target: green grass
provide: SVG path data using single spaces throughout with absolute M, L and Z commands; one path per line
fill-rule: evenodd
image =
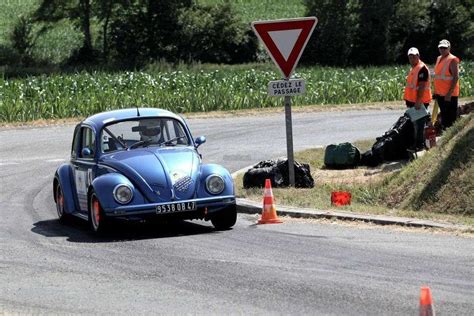
M 38 2 L 37 0 L 2 0 L 0 3 L 0 45 L 9 45 L 9 33 L 12 29 L 18 16 L 23 15 L 27 15 Z
M 79 48 L 82 40 L 82 35 L 74 27 L 72 21 L 62 21 L 37 37 L 33 51 L 33 57 L 38 60 L 46 61 L 50 64 L 57 64 L 61 63 L 68 58 L 73 50 Z M 2 0 L 0 3 L 0 47 L 11 47 L 9 37 L 17 20 L 20 15 L 26 16 L 36 9 L 40 2 L 39 0 Z M 34 29 L 35 33 L 43 26 L 38 24 Z M 92 31 L 95 31 L 95 26 Z
M 380 195 L 380 199 L 392 206 L 420 211 L 428 211 L 451 214 L 459 214 L 474 217 L 474 209 L 474 113 L 460 120 L 448 130 L 439 146 L 430 151 L 421 159 L 415 161 L 404 169 L 399 176 L 388 177 L 384 185 L 385 189 Z
M 324 170 L 324 149 L 318 148 L 314 148 L 295 153 L 295 161 L 309 163 L 315 183 L 315 187 L 311 189 L 277 188 L 273 188 L 276 204 L 309 208 L 320 209 L 324 210 L 334 208 L 331 204 L 330 197 L 332 191 L 348 191 L 352 193 L 353 201 L 351 205 L 338 208 L 338 210 L 352 211 L 361 213 L 384 214 L 387 210 L 374 203 L 376 202 L 373 196 L 378 184 L 383 178 L 368 180 L 362 184 L 351 184 L 350 180 L 368 170 L 367 168 L 358 168 L 358 172 L 349 174 L 343 170 L 334 170 L 330 172 L 335 174 L 330 179 L 325 175 L 320 172 Z M 262 189 L 258 188 L 243 189 L 243 173 L 235 178 L 237 196 L 248 198 L 252 200 L 259 201 L 262 197 Z M 362 153 L 370 148 L 375 140 L 362 140 L 354 143 Z
M 296 161 L 309 163 L 315 180 L 315 187 L 311 189 L 273 188 L 276 204 L 321 209 L 333 209 L 368 214 L 380 214 L 446 221 L 468 225 L 474 225 L 474 153 L 474 113 L 469 116 L 461 119 L 445 133 L 440 144 L 415 161 L 408 163 L 400 170 L 384 173 L 382 168 L 372 168 L 360 167 L 351 171 L 338 170 L 322 173 L 324 149 L 311 149 L 296 153 L 295 157 Z M 235 178 L 237 195 L 257 201 L 262 200 L 262 189 L 243 189 L 243 174 Z M 331 191 L 350 191 L 352 195 L 352 204 L 336 208 L 331 205 L 330 200 Z M 355 142 L 362 153 L 373 144 L 374 140 Z M 366 176 L 372 173 L 381 175 L 372 179 Z M 359 181 L 357 176 L 364 174 L 367 179 Z
M 80 47 L 82 39 L 82 35 L 73 25 L 72 21 L 62 21 L 37 38 L 33 52 L 33 57 L 38 60 L 42 60 L 46 61 L 50 64 L 59 64 L 65 61 L 71 54 L 73 50 Z M 242 18 L 245 23 L 249 23 L 256 20 L 286 18 L 303 16 L 305 7 L 301 1 L 266 0 L 258 1 L 254 0 L 250 1 L 238 0 L 232 2 L 233 6 L 236 11 Z M 0 55 L 3 47 L 10 47 L 9 35 L 19 16 L 21 15 L 25 16 L 34 11 L 41 1 L 37 0 L 2 0 L 0 3 Z M 213 4 L 224 3 L 226 0 L 198 0 L 197 2 L 203 4 Z M 98 39 L 98 27 L 94 21 L 92 21 L 92 33 L 94 39 Z M 37 31 L 41 26 L 38 26 L 34 29 Z
M 266 20 L 290 18 L 302 17 L 305 13 L 305 7 L 302 1 L 294 0 L 290 1 L 280 0 L 236 0 L 231 2 L 233 6 L 245 22 L 248 23 L 259 20 Z M 198 0 L 198 3 L 205 4 L 218 4 L 225 3 L 227 0 Z
M 181 113 L 188 112 L 206 112 L 220 110 L 237 110 L 255 108 L 282 107 L 282 98 L 267 96 L 267 85 L 269 81 L 279 78 L 277 71 L 272 65 L 253 64 L 234 66 L 201 65 L 187 66 L 183 65 L 176 70 L 168 69 L 161 63 L 149 67 L 148 71 L 110 73 L 101 71 L 45 75 L 16 79 L 7 79 L 0 77 L 0 122 L 26 121 L 40 119 L 52 119 L 72 117 L 81 117 L 102 111 L 133 106 L 143 106 L 158 107 Z M 293 105 L 317 104 L 322 106 L 330 104 L 352 104 L 401 100 L 407 67 L 388 66 L 365 68 L 336 68 L 322 67 L 300 68 L 295 76 L 306 79 L 306 95 L 291 98 Z M 474 96 L 474 62 L 465 62 L 462 80 L 462 96 Z
M 75 29 L 72 22 L 68 20 L 63 20 L 55 25 L 40 36 L 36 42 L 33 52 L 34 56 L 37 60 L 44 60 L 51 64 L 60 64 L 70 57 L 73 51 L 79 48 L 82 43 L 82 34 Z M 97 33 L 96 27 L 92 27 L 93 34 Z

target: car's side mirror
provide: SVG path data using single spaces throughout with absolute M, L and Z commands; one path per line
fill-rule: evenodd
M 196 148 L 198 147 L 202 144 L 206 142 L 206 137 L 204 136 L 200 136 L 195 139 Z
M 90 148 L 86 147 L 84 147 L 81 152 L 81 157 L 84 158 L 90 158 L 90 157 L 92 154 L 92 150 Z

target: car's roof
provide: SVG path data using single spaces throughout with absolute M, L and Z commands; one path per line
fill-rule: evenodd
M 99 113 L 86 118 L 83 122 L 89 125 L 95 126 L 96 129 L 102 129 L 103 125 L 108 124 L 112 122 L 136 118 L 157 117 L 169 117 L 174 118 L 184 123 L 184 120 L 179 116 L 169 111 L 161 109 L 155 108 L 129 108 L 127 109 L 123 109 L 104 112 Z

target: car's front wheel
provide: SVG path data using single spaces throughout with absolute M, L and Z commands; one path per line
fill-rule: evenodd
M 97 232 L 99 233 L 104 231 L 107 227 L 108 226 L 108 222 L 103 210 L 97 197 L 95 193 L 94 192 L 90 195 L 89 204 L 89 224 L 92 231 Z
M 56 208 L 58 216 L 60 222 L 64 222 L 68 219 L 68 215 L 65 211 L 65 200 L 63 192 L 60 184 L 59 183 L 56 187 L 55 196 L 56 204 Z
M 236 205 L 231 205 L 220 211 L 211 218 L 211 221 L 214 227 L 218 230 L 225 230 L 230 228 L 235 225 L 237 218 L 237 216 Z

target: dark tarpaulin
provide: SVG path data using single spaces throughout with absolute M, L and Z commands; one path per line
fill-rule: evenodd
M 269 160 L 261 161 L 248 170 L 244 175 L 243 180 L 243 184 L 244 188 L 260 187 L 264 187 L 266 178 L 270 179 L 273 187 L 289 187 L 288 164 L 289 166 L 288 159 Z M 295 177 L 295 186 L 298 188 L 314 188 L 314 179 L 312 178 L 309 165 L 304 163 L 299 163 L 295 161 L 294 163 Z

